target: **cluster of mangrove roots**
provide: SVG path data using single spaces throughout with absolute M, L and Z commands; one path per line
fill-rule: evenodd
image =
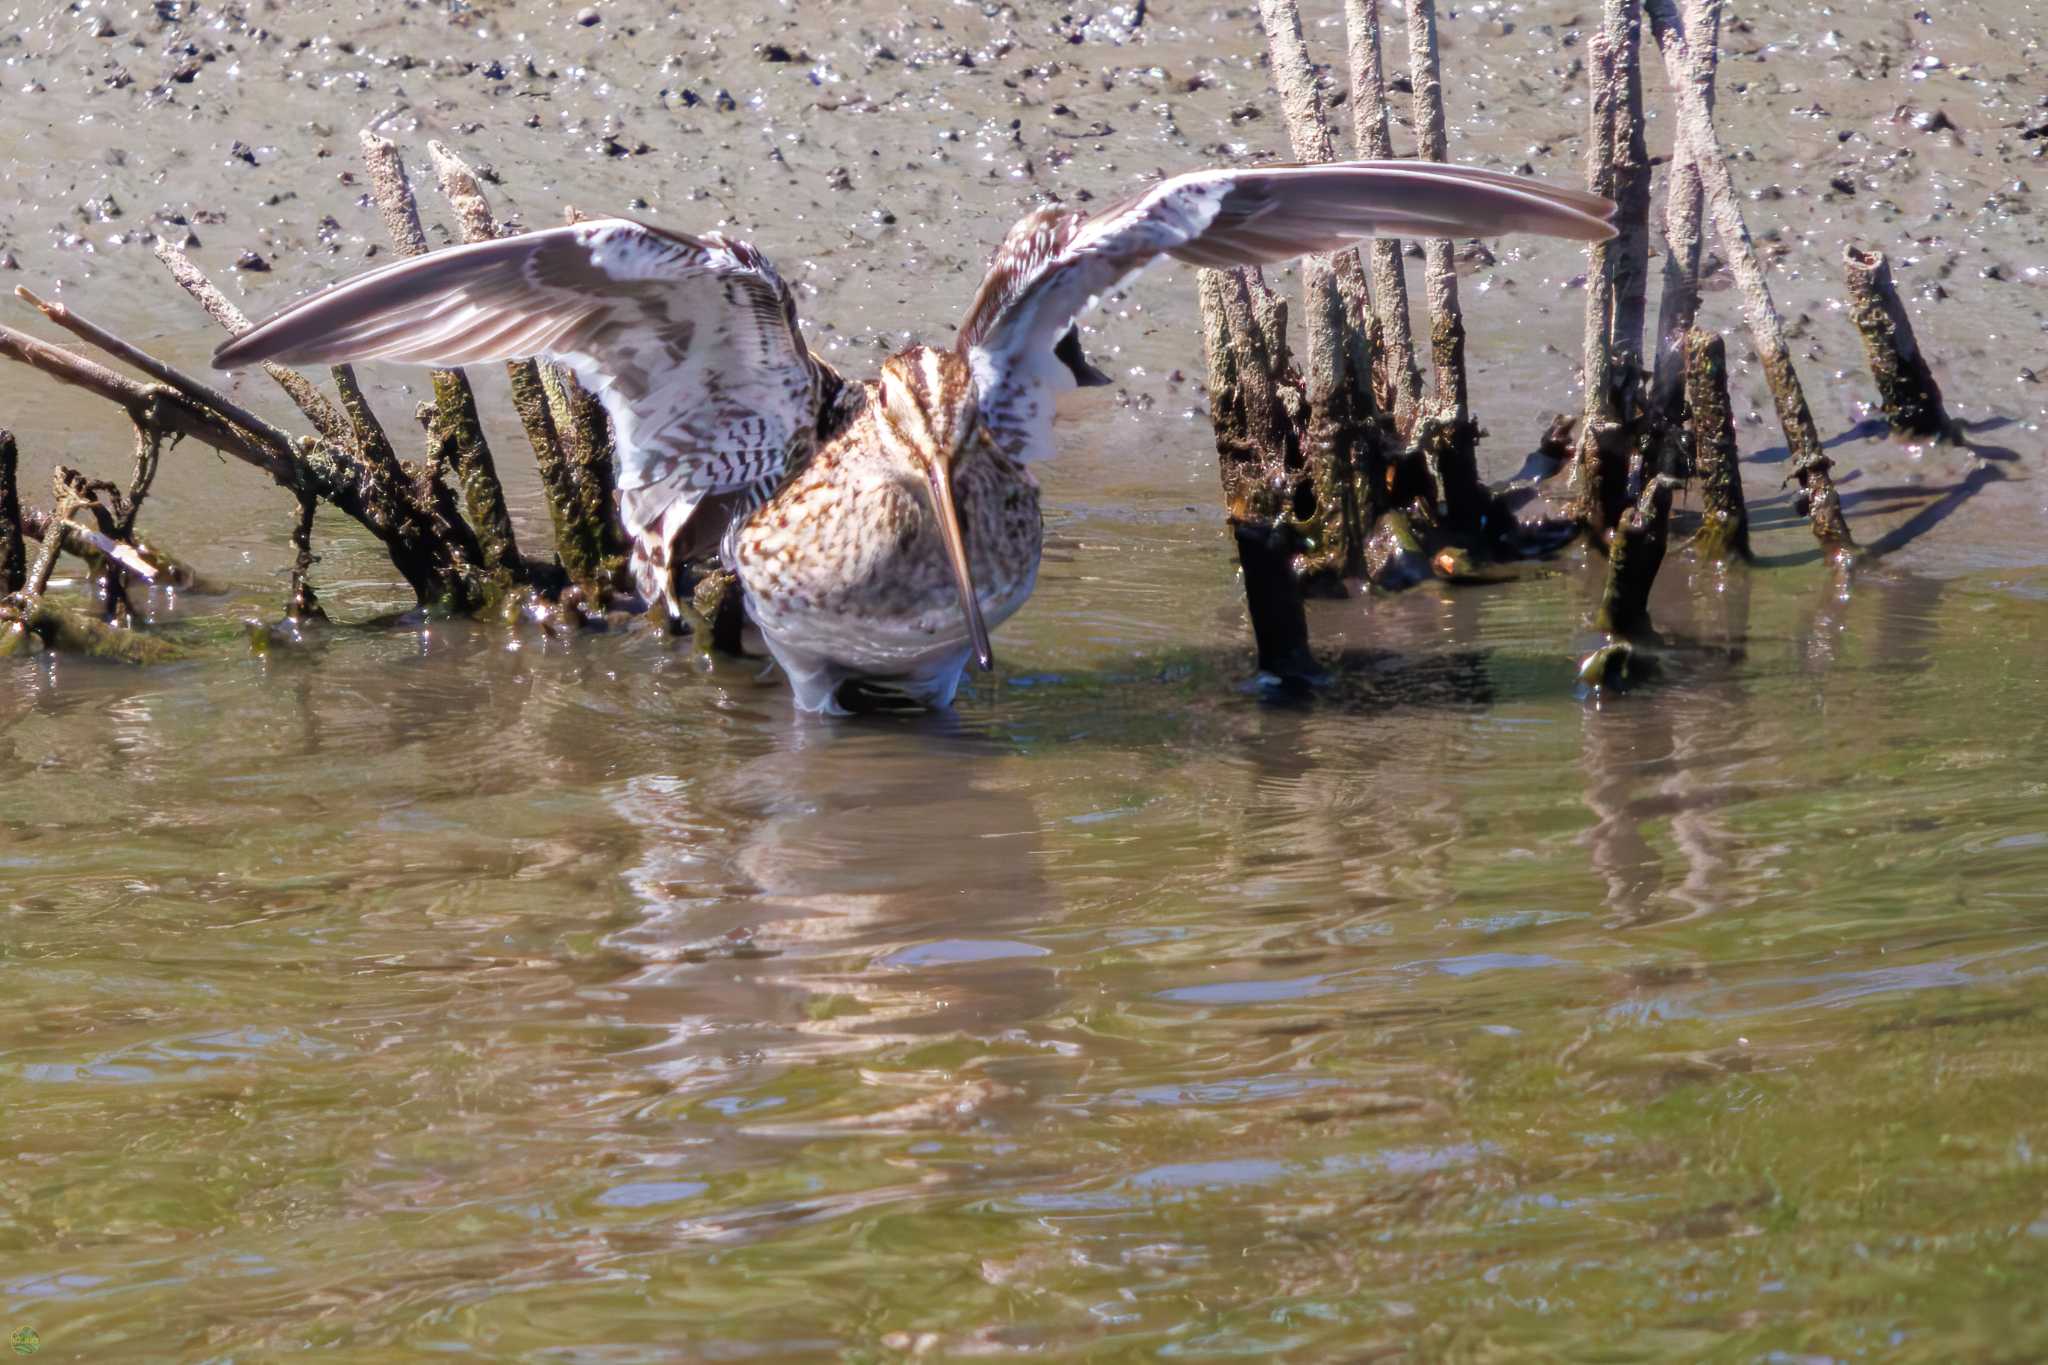
M 1586 48 L 1591 114 L 1586 156 L 1588 187 L 1616 201 L 1616 238 L 1588 247 L 1582 414 L 1554 426 L 1544 445 L 1562 456 L 1567 525 L 1607 558 L 1608 578 L 1595 625 L 1618 640 L 1648 630 L 1649 588 L 1665 553 L 1676 490 L 1695 489 L 1700 517 L 1693 553 L 1714 563 L 1746 563 L 1750 551 L 1722 337 L 1698 327 L 1703 244 L 1710 231 L 1733 272 L 1744 321 L 1786 437 L 1795 500 L 1829 559 L 1846 568 L 1857 552 L 1712 120 L 1722 0 L 1604 0 Z M 1235 535 L 1262 669 L 1287 676 L 1314 673 L 1302 596 L 1358 577 L 1386 589 L 1465 572 L 1470 556 L 1547 550 L 1563 543 L 1550 526 L 1523 526 L 1479 478 L 1452 242 L 1423 244 L 1431 384 L 1421 382 L 1399 242 L 1380 238 L 1368 249 L 1315 258 L 1303 269 L 1304 361 L 1297 366 L 1287 343 L 1287 306 L 1252 269 L 1202 273 L 1200 287 L 1215 432 L 1228 518 Z M 1849 297 L 1893 431 L 1920 438 L 1954 433 L 1881 255 L 1849 249 Z M 1295 0 L 1260 0 L 1259 10 L 1295 158 L 1331 160 L 1332 134 Z M 1366 158 L 1392 155 L 1378 0 L 1346 0 L 1355 151 Z M 1646 36 L 1665 64 L 1678 136 L 1664 178 L 1661 300 L 1653 334 L 1648 313 L 1653 165 L 1646 146 L 1642 68 Z M 1433 0 L 1409 0 L 1407 34 L 1419 156 L 1442 161 L 1448 149 Z
M 1525 523 L 1480 478 L 1452 242 L 1422 244 L 1429 372 L 1425 381 L 1398 241 L 1309 259 L 1304 268 L 1302 357 L 1289 348 L 1288 306 L 1254 269 L 1199 273 L 1212 416 L 1228 517 L 1236 538 L 1261 668 L 1288 677 L 1314 674 L 1303 596 L 1361 579 L 1388 590 L 1469 572 L 1473 559 L 1550 551 L 1580 530 L 1609 563 L 1596 625 L 1620 641 L 1648 629 L 1649 588 L 1664 557 L 1676 488 L 1696 489 L 1701 518 L 1692 549 L 1711 562 L 1742 563 L 1750 553 L 1722 337 L 1698 328 L 1703 241 L 1711 233 L 1732 272 L 1749 336 L 1783 428 L 1800 507 L 1828 556 L 1846 566 L 1856 551 L 1713 120 L 1721 0 L 1603 0 L 1589 43 L 1588 185 L 1618 203 L 1616 238 L 1589 248 L 1581 416 L 1555 425 L 1544 443 L 1563 457 L 1567 518 Z M 332 396 L 291 368 L 264 366 L 310 427 L 292 434 L 69 309 L 17 290 L 48 319 L 142 378 L 0 325 L 0 354 L 119 405 L 136 431 L 135 472 L 124 486 L 56 468 L 47 509 L 21 503 L 14 439 L 0 432 L 0 653 L 42 644 L 135 660 L 161 658 L 169 646 L 131 628 L 133 587 L 189 581 L 189 573 L 136 529 L 164 448 L 193 439 L 264 471 L 295 499 L 287 621 L 321 615 L 311 576 L 315 511 L 325 503 L 378 539 L 421 605 L 452 611 L 523 610 L 559 629 L 598 622 L 629 595 L 614 500 L 611 443 L 601 407 L 563 371 L 531 361 L 508 365 L 513 404 L 536 456 L 553 528 L 551 557 L 520 548 L 470 386 L 459 370 L 433 373 L 421 456 L 403 460 L 347 365 L 331 369 Z M 1892 429 L 1906 436 L 1956 438 L 1881 253 L 1850 247 L 1848 295 Z M 1330 119 L 1294 0 L 1258 0 L 1294 156 L 1311 162 L 1335 157 Z M 1378 0 L 1345 0 L 1355 153 L 1393 155 Z M 1652 190 L 1642 87 L 1645 24 L 1668 75 L 1677 143 L 1664 176 L 1661 298 L 1653 334 L 1647 316 Z M 1448 149 L 1434 0 L 1408 0 L 1406 34 L 1418 154 L 1443 161 Z M 428 249 L 417 203 L 396 144 L 368 129 L 361 145 L 379 215 L 401 255 Z M 443 145 L 428 144 L 433 169 L 463 241 L 502 234 L 473 172 Z M 175 244 L 159 240 L 155 253 L 179 285 L 231 334 L 250 324 Z M 709 575 L 695 593 L 713 645 L 733 647 L 739 618 L 728 575 Z M 92 611 L 45 600 L 58 554 L 77 556 L 90 570 Z
M 122 407 L 136 433 L 136 467 L 127 486 L 92 480 L 59 466 L 49 510 L 21 504 L 14 439 L 0 437 L 0 652 L 29 642 L 136 660 L 161 658 L 169 646 L 129 627 L 131 588 L 189 580 L 188 573 L 137 533 L 136 523 L 165 448 L 192 439 L 260 469 L 294 496 L 293 563 L 284 615 L 295 623 L 322 615 L 311 579 L 313 516 L 322 503 L 341 511 L 376 537 L 420 604 L 450 611 L 524 610 L 560 629 L 599 622 L 627 590 L 623 539 L 613 509 L 612 450 L 602 408 L 567 374 L 533 361 L 510 365 L 513 402 L 537 457 L 554 530 L 554 555 L 541 558 L 520 549 L 470 385 L 459 370 L 432 374 L 433 401 L 419 410 L 426 437 L 420 458 L 403 460 L 348 365 L 331 368 L 332 398 L 307 375 L 273 363 L 263 367 L 302 414 L 311 431 L 294 435 L 73 311 L 18 288 L 17 294 L 59 326 L 144 379 L 0 325 L 0 354 Z M 402 256 L 429 249 L 415 197 L 396 144 L 368 129 L 361 143 L 380 216 Z M 464 241 L 479 241 L 502 233 L 472 171 L 447 148 L 430 142 L 429 154 Z M 230 334 L 245 330 L 250 322 L 175 245 L 160 238 L 154 251 L 178 285 Z M 45 599 L 58 553 L 71 552 L 90 567 L 95 611 L 83 612 Z M 24 538 L 41 546 L 32 563 L 23 552 Z
M 1432 377 L 1426 389 L 1417 361 L 1398 241 L 1372 243 L 1367 264 L 1356 250 L 1309 258 L 1303 266 L 1304 349 L 1298 366 L 1287 342 L 1287 308 L 1254 267 L 1199 273 L 1212 416 L 1228 516 L 1236 537 L 1262 670 L 1286 676 L 1313 672 L 1301 595 L 1304 589 L 1336 591 L 1351 577 L 1399 588 L 1432 575 L 1430 549 L 1451 543 L 1492 551 L 1525 530 L 1480 480 L 1464 364 L 1465 335 L 1450 242 L 1430 242 L 1424 250 Z M 1330 161 L 1335 154 L 1329 120 L 1294 0 L 1261 0 L 1260 12 L 1293 151 L 1302 161 Z M 1347 0 L 1357 151 L 1364 158 L 1392 155 L 1377 0 Z M 1412 87 L 1423 156 L 1443 160 L 1446 148 L 1434 4 L 1419 0 L 1409 6 Z

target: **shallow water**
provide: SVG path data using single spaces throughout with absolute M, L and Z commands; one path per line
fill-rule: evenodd
M 2048 1354 L 2048 778 L 2039 390 L 2010 385 L 1998 336 L 2039 322 L 2038 287 L 1954 277 L 1924 331 L 1989 458 L 1867 441 L 1854 337 L 1822 295 L 1846 210 L 1794 198 L 1755 206 L 1794 223 L 1778 283 L 1812 318 L 1802 357 L 1859 536 L 1887 551 L 1840 579 L 1787 509 L 1768 427 L 1743 429 L 1763 564 L 1722 576 L 1674 555 L 1653 602 L 1667 664 L 1655 687 L 1595 704 L 1572 685 L 1599 583 L 1574 554 L 1508 583 L 1314 604 L 1330 685 L 1295 702 L 1256 692 L 1199 402 L 1185 278 L 1148 279 L 1099 334 L 1126 391 L 1080 405 L 1046 474 L 1049 552 L 1039 591 L 948 717 L 828 724 L 796 718 L 777 679 L 642 632 L 554 640 L 500 625 L 391 619 L 406 597 L 374 546 L 323 518 L 316 580 L 338 621 L 302 650 L 249 651 L 242 622 L 278 613 L 288 504 L 249 470 L 174 451 L 146 521 L 207 583 L 153 608 L 200 660 L 146 671 L 41 658 L 0 667 L 0 1332 L 31 1326 L 52 1358 L 262 1359 L 305 1347 L 585 1361 L 996 1355 L 1458 1359 L 2036 1359 Z M 852 74 L 875 42 L 975 45 L 981 61 L 867 75 L 911 143 L 956 107 L 974 156 L 1008 117 L 1003 78 L 1049 58 L 1085 64 L 1047 92 L 1143 141 L 1074 140 L 1059 180 L 1096 187 L 1275 129 L 1227 119 L 1259 90 L 1234 51 L 1158 20 L 1136 49 L 1017 19 L 1015 55 L 988 55 L 1006 19 L 948 10 L 935 30 L 878 5 L 830 8 L 811 55 Z M 749 45 L 793 30 L 762 15 L 679 34 L 673 15 L 630 37 L 525 14 L 560 63 L 595 52 L 531 138 L 509 118 L 470 134 L 507 175 L 576 148 L 537 206 L 624 173 L 569 125 L 666 83 L 732 87 L 758 121 L 709 148 L 631 104 L 656 152 L 626 162 L 665 220 L 685 221 L 699 164 L 755 174 L 780 118 L 804 127 L 778 171 L 810 185 L 871 131 L 820 121 L 798 70 L 761 75 Z M 841 363 L 964 303 L 976 258 L 1026 191 L 963 178 L 959 159 L 860 179 L 847 213 L 744 224 L 815 283 L 804 307 Z M 110 186 L 141 213 L 135 169 L 222 108 L 300 149 L 406 86 L 425 135 L 447 136 L 467 74 L 320 49 L 287 60 L 368 79 L 297 82 L 288 115 L 193 81 L 121 168 L 12 153 L 36 205 Z M 1513 470 L 1547 410 L 1572 406 L 1573 253 L 1542 246 L 1468 283 L 1490 470 Z M 253 192 L 212 152 L 173 198 L 220 193 L 238 217 L 198 229 L 218 270 L 269 185 L 303 187 L 275 273 L 235 280 L 256 309 L 357 264 L 369 216 L 282 157 Z M 18 206 L 9 219 L 23 266 L 196 370 L 212 341 L 131 245 L 81 250 Z M 56 458 L 117 473 L 124 444 L 105 416 L 32 379 L 0 374 L 34 492 Z M 1518 155 L 1532 121 L 1581 122 L 1515 87 L 1558 61 L 1516 10 L 1528 53 L 1451 28 L 1449 63 L 1486 55 L 1476 139 Z M 1991 152 L 1955 145 L 1939 183 L 1914 182 L 1884 241 L 1944 233 L 1930 198 L 1997 183 Z M 74 96 L 80 19 L 57 14 L 26 28 L 53 101 Z M 1951 246 L 2024 262 L 2029 219 L 1978 212 Z M 1162 134 L 1149 61 L 1218 73 Z M 512 432 L 498 442 L 524 535 L 545 539 L 535 481 Z M 1810 47 L 1845 20 L 1784 4 L 1760 12 Z M 873 230 L 881 199 L 978 244 Z M 431 39 L 473 59 L 516 44 L 440 24 Z M 332 259 L 308 241 L 330 208 L 360 235 Z M 362 30 L 373 49 L 422 12 L 383 5 Z M 1740 120 L 1814 99 L 1778 79 Z M 402 414 L 417 383 L 380 372 L 379 400 Z M 1112 67 L 1154 91 L 1095 89 Z
M 778 685 L 734 664 L 703 673 L 686 644 L 611 635 L 557 646 L 466 623 L 330 631 L 317 653 L 138 670 L 35 661 L 0 679 L 6 934 L 0 1134 L 6 1313 L 66 1351 L 247 1357 L 313 1344 L 583 1358 L 827 1355 L 913 1347 L 1106 1355 L 1367 1352 L 1632 1358 L 1764 1352 L 2022 1358 L 2041 1350 L 2048 940 L 2040 570 L 1941 581 L 1873 567 L 1845 595 L 1819 565 L 1721 578 L 1676 562 L 1658 605 L 1674 658 L 1664 685 L 1596 708 L 1574 697 L 1566 641 L 1591 607 L 1588 573 L 1320 608 L 1318 627 L 1360 637 L 1326 696 L 1288 707 L 1250 693 L 1237 640 L 1135 641 L 1102 597 L 1168 594 L 1227 623 L 1233 584 L 1213 536 L 1181 532 L 1182 556 L 1072 551 L 951 718 L 829 725 L 794 718 Z

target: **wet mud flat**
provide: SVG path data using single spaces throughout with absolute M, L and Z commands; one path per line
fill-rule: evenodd
M 776 681 L 642 633 L 551 641 L 460 619 L 378 623 L 411 599 L 374 543 L 324 523 L 320 586 L 339 627 L 310 655 L 248 653 L 244 620 L 275 615 L 290 562 L 288 496 L 192 447 L 166 453 L 151 520 L 208 585 L 148 605 L 210 646 L 168 669 L 26 661 L 0 679 L 1 1309 L 54 1353 L 233 1357 L 315 1346 L 624 1358 L 1222 1354 L 1583 1357 L 1625 1341 L 1644 1357 L 2030 1358 L 2041 1341 L 2044 897 L 2042 419 L 2041 6 L 2026 5 L 1743 8 L 1728 29 L 1719 114 L 1858 539 L 1882 549 L 1844 592 L 1791 508 L 1769 404 L 1739 334 L 1728 339 L 1760 567 L 1726 576 L 1672 555 L 1650 609 L 1683 663 L 1656 692 L 1588 708 L 1564 648 L 1595 614 L 1599 573 L 1569 556 L 1514 583 L 1312 603 L 1313 631 L 1340 664 L 1326 694 L 1299 708 L 1256 699 L 1206 422 L 1192 279 L 1160 269 L 1097 318 L 1089 354 L 1119 382 L 1073 411 L 1046 479 L 1051 549 L 1041 588 L 955 716 L 916 724 L 795 725 Z M 353 140 L 365 123 L 460 150 L 502 211 L 540 225 L 570 205 L 748 236 L 800 287 L 812 343 L 844 369 L 953 328 L 991 245 L 1038 194 L 1113 199 L 1152 173 L 1284 148 L 1251 11 L 844 6 L 667 13 L 501 6 L 26 7 L 5 21 L 0 270 L 199 370 L 216 336 L 162 275 L 145 236 L 171 234 L 252 314 L 384 257 Z M 1443 14 L 1453 156 L 1577 180 L 1589 9 L 1531 4 Z M 1486 473 L 1512 474 L 1555 411 L 1574 411 L 1584 255 L 1556 244 L 1489 243 L 1461 259 Z M 1973 453 L 1870 437 L 1873 393 L 1840 291 L 1850 238 L 1887 251 Z M 70 392 L 3 373 L 0 412 L 30 462 L 125 477 L 128 433 Z M 502 457 L 515 524 L 541 537 L 547 514 L 530 464 Z M 365 372 L 391 429 L 408 431 L 423 377 Z M 1324 60 L 1340 60 L 1332 5 L 1304 15 Z M 274 393 L 245 382 L 235 396 L 282 419 Z

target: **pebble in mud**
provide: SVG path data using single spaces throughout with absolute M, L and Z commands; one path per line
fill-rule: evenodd
M 596 7 L 592 6 L 579 10 L 575 17 L 575 22 L 579 25 L 585 27 L 591 27 L 599 25 L 602 21 L 602 14 Z

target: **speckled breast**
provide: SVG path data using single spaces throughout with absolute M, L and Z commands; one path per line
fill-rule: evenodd
M 886 674 L 968 645 L 964 617 L 928 492 L 917 475 L 854 442 L 840 442 L 823 450 L 790 484 L 749 518 L 734 541 L 736 565 L 755 624 L 771 638 L 851 667 Z M 953 472 L 954 493 L 979 599 L 991 628 L 1015 612 L 1032 591 L 1043 543 L 1039 490 L 1028 470 L 982 444 L 963 457 Z

